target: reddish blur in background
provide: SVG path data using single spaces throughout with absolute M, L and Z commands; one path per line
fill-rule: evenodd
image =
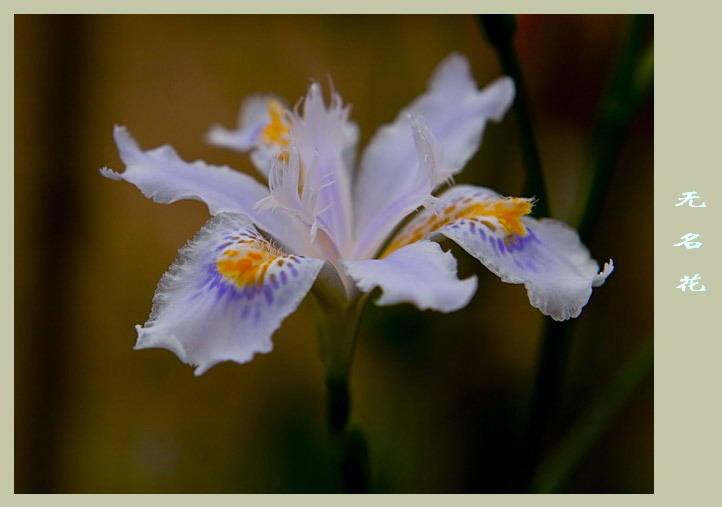
M 310 78 L 332 78 L 360 126 L 362 147 L 378 126 L 393 119 L 398 110 L 423 91 L 431 69 L 451 51 L 467 55 L 480 86 L 501 75 L 495 54 L 482 38 L 473 16 L 21 16 L 15 22 L 15 492 L 322 492 L 331 490 L 325 429 L 323 369 L 317 351 L 312 305 L 305 301 L 274 336 L 275 349 L 245 365 L 223 363 L 199 378 L 167 350 L 133 351 L 136 324 L 146 322 L 155 285 L 180 248 L 209 217 L 205 205 L 191 200 L 163 206 L 144 198 L 134 186 L 101 178 L 97 168 L 123 169 L 112 140 L 113 124 L 126 125 L 146 150 L 170 142 L 186 160 L 200 159 L 254 174 L 247 157 L 204 144 L 204 134 L 213 122 L 233 126 L 241 99 L 254 92 L 274 92 L 293 102 L 304 94 Z M 461 276 L 477 273 L 480 287 L 469 307 L 452 314 L 421 312 L 408 305 L 380 308 L 370 304 L 364 316 L 352 380 L 354 418 L 369 440 L 373 491 L 398 493 L 509 492 L 529 400 L 543 316 L 529 305 L 524 287 L 504 283 L 466 256 L 460 263 Z M 615 259 L 616 270 L 605 286 L 595 291 L 576 328 L 563 405 L 556 419 L 550 444 L 563 434 L 652 332 L 652 105 L 650 100 L 634 121 L 618 163 L 591 251 L 596 260 Z M 556 218 L 573 221 L 596 109 L 629 18 L 623 16 L 519 16 L 517 42 Z M 568 492 L 653 492 L 653 390 L 649 379 L 618 414 L 566 487 Z M 520 195 L 524 176 L 515 124 L 512 116 L 488 127 L 481 150 L 456 181 L 488 186 L 508 195 Z

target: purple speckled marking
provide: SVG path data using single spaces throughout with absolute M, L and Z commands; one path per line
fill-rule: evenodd
M 289 267 L 294 278 L 297 277 L 298 277 L 298 272 L 293 265 L 289 265 Z
M 513 260 L 514 264 L 520 269 L 525 270 L 525 267 L 523 263 L 516 259 Z
M 498 249 L 500 254 L 504 255 L 506 252 L 504 241 L 500 238 L 496 238 L 497 240 Z
M 228 292 L 230 287 L 228 284 L 221 284 L 215 291 L 215 298 L 216 302 L 220 301 Z
M 265 298 L 266 300 L 269 305 L 273 303 L 274 299 L 273 292 L 269 286 L 266 286 L 264 292 Z
M 241 318 L 245 320 L 247 318 L 250 311 L 250 306 L 245 304 L 241 313 Z
M 248 286 L 244 286 L 244 287 L 240 289 L 236 289 L 235 292 L 236 293 L 238 298 L 241 299 L 251 299 L 251 294 L 249 290 Z
M 497 245 L 494 237 L 492 235 L 489 239 L 489 244 L 490 244 L 494 254 L 498 254 L 497 249 Z
M 284 285 L 287 283 L 287 276 L 285 270 L 281 270 L 279 274 L 280 278 L 281 284 Z
M 486 241 L 487 237 L 485 232 L 484 232 L 483 228 L 479 228 L 477 231 L 482 240 Z
M 220 280 L 221 280 L 220 276 L 215 276 L 203 286 L 208 285 L 207 290 L 211 290 L 217 287 L 221 282 Z
M 525 264 L 527 268 L 531 271 L 535 273 L 539 271 L 538 270 L 535 263 L 531 261 L 526 261 Z

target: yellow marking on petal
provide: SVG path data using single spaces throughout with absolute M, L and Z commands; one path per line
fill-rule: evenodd
M 268 110 L 270 118 L 270 123 L 265 127 L 261 133 L 261 138 L 265 143 L 276 145 L 282 148 L 288 146 L 290 142 L 289 136 L 290 130 L 284 119 L 284 110 L 280 103 L 271 99 L 268 103 Z
M 467 208 L 459 218 L 473 218 L 481 216 L 490 216 L 496 218 L 507 234 L 516 234 L 523 237 L 526 233 L 525 225 L 520 221 L 521 217 L 530 213 L 532 208 L 532 204 L 529 199 L 517 198 L 506 198 L 491 201 L 477 203 Z
M 392 241 L 379 257 L 384 258 L 397 249 L 423 239 L 436 230 L 454 221 L 461 219 L 466 219 L 478 221 L 494 232 L 498 227 L 486 218 L 495 219 L 498 225 L 502 227 L 509 238 L 513 233 L 523 237 L 526 233 L 526 229 L 520 218 L 530 213 L 532 208 L 531 200 L 523 198 L 509 198 L 476 200 L 468 197 L 451 204 L 438 215 L 430 214 L 422 223 L 410 222 L 410 230 L 405 231 Z
M 266 272 L 273 262 L 282 254 L 271 245 L 260 241 L 252 241 L 250 246 L 244 248 L 244 251 L 232 250 L 227 250 L 223 253 L 223 257 L 216 261 L 217 270 L 225 279 L 234 283 L 239 287 L 262 285 L 264 281 Z

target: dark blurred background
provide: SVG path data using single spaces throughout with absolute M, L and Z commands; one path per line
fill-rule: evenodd
M 467 55 L 480 86 L 501 74 L 496 55 L 483 40 L 473 16 L 21 16 L 15 22 L 15 492 L 111 493 L 176 492 L 323 492 L 332 490 L 324 417 L 323 369 L 317 352 L 313 308 L 307 300 L 274 336 L 275 350 L 242 366 L 225 362 L 198 378 L 167 350 L 132 351 L 136 336 L 133 325 L 146 322 L 155 285 L 180 248 L 209 217 L 204 204 L 188 201 L 161 206 L 143 197 L 135 187 L 101 178 L 98 167 L 123 169 L 112 140 L 113 123 L 126 125 L 145 149 L 170 142 L 186 160 L 200 159 L 254 174 L 247 157 L 203 144 L 204 133 L 214 121 L 233 126 L 242 97 L 258 91 L 276 92 L 292 103 L 305 93 L 309 78 L 332 79 L 361 127 L 363 146 L 378 126 L 393 119 L 398 110 L 423 91 L 432 68 L 451 51 Z M 393 493 L 510 492 L 527 414 L 543 318 L 519 286 L 504 284 L 471 259 L 461 259 L 461 275 L 479 274 L 479 289 L 470 306 L 453 314 L 421 312 L 408 305 L 366 308 L 352 379 L 355 420 L 369 441 L 372 491 Z M 563 398 L 547 446 L 551 449 L 652 334 L 652 192 L 653 156 L 652 103 L 650 99 L 631 123 L 590 251 L 598 261 L 614 258 L 617 270 L 604 287 L 596 290 L 576 326 Z M 575 221 L 589 143 L 599 102 L 629 20 L 626 16 L 519 16 L 517 41 L 555 218 Z M 569 492 L 651 493 L 653 489 L 653 389 L 649 377 L 614 416 L 564 489 Z M 481 150 L 456 181 L 487 186 L 510 196 L 522 192 L 524 173 L 515 125 L 511 117 L 487 129 Z

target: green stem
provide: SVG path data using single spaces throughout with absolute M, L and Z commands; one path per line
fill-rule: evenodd
M 338 433 L 346 427 L 350 411 L 349 379 L 357 336 L 359 313 L 356 307 L 334 306 L 324 304 L 317 300 L 320 311 L 319 330 L 322 357 L 326 371 L 326 383 L 328 390 L 328 404 L 327 411 L 329 427 L 333 433 Z
M 651 91 L 653 80 L 653 46 L 650 42 L 645 49 L 645 36 L 652 19 L 650 15 L 636 15 L 632 19 L 604 97 L 600 103 L 589 155 L 591 182 L 588 187 L 579 228 L 580 237 L 585 244 L 589 243 L 595 230 L 607 194 L 612 181 L 612 174 L 625 139 L 630 128 L 632 119 Z
M 550 318 L 546 318 L 541 342 L 530 407 L 528 427 L 523 444 L 521 459 L 520 488 L 526 491 L 541 458 L 546 436 L 552 421 L 560 403 L 567 363 L 573 334 L 576 321 L 557 322 Z
M 360 431 L 350 427 L 351 398 L 349 387 L 350 372 L 357 339 L 360 314 L 365 302 L 364 296 L 349 304 L 338 303 L 316 297 L 319 310 L 319 334 L 322 358 L 326 369 L 327 403 L 326 411 L 328 427 L 333 449 L 333 461 L 340 477 L 341 489 L 344 493 L 362 493 L 367 491 L 367 451 L 365 439 Z
M 541 464 L 533 479 L 531 490 L 536 493 L 554 493 L 560 491 L 584 459 L 593 448 L 615 417 L 649 377 L 653 370 L 653 349 L 652 340 L 648 340 L 637 355 L 630 360 L 587 409 L 572 428 Z
M 538 198 L 533 212 L 537 217 L 550 216 L 550 208 L 548 196 L 543 176 L 541 161 L 532 125 L 530 110 L 527 96 L 525 83 L 514 45 L 514 36 L 516 29 L 516 23 L 514 15 L 479 15 L 477 19 L 488 41 L 495 49 L 504 73 L 513 79 L 515 86 L 515 97 L 513 109 L 517 124 L 523 160 L 526 170 L 526 176 L 524 194 L 528 196 L 534 196 Z

